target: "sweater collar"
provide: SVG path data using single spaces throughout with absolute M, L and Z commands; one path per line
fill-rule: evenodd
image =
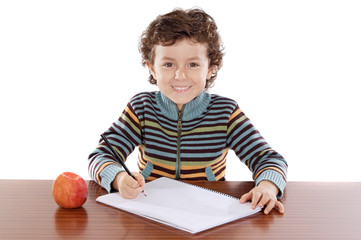
M 197 117 L 203 113 L 206 110 L 212 96 L 208 93 L 203 91 L 203 92 L 199 94 L 199 95 L 189 102 L 184 105 L 184 107 L 182 115 L 182 120 L 191 120 Z M 173 120 L 177 120 L 178 118 L 178 109 L 176 104 L 162 93 L 159 90 L 156 94 L 156 101 L 158 106 L 163 114 L 167 117 Z

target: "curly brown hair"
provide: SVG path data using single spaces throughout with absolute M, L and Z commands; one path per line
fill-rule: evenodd
M 148 61 L 152 67 L 154 60 L 155 45 L 170 46 L 183 39 L 188 38 L 199 43 L 206 43 L 208 58 L 210 61 L 209 66 L 215 66 L 215 69 L 210 79 L 206 83 L 205 90 L 214 85 L 218 70 L 221 68 L 223 61 L 223 45 L 219 34 L 217 30 L 217 26 L 213 18 L 201 9 L 197 8 L 186 10 L 176 9 L 166 14 L 158 16 L 155 20 L 151 22 L 145 31 L 141 35 L 139 46 L 139 50 L 142 56 L 142 65 L 145 66 Z M 150 73 L 149 82 L 152 84 L 158 84 Z

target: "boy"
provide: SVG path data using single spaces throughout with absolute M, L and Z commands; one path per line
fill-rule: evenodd
M 145 179 L 152 180 L 162 176 L 183 180 L 205 180 L 214 181 L 225 180 L 226 157 L 229 149 L 234 150 L 236 154 L 252 171 L 256 187 L 241 197 L 240 202 L 252 201 L 252 208 L 266 206 L 263 213 L 268 214 L 274 207 L 283 213 L 285 207 L 276 199 L 281 197 L 286 184 L 287 164 L 283 157 L 270 147 L 239 108 L 237 103 L 231 99 L 211 94 L 206 91 L 213 83 L 222 64 L 222 46 L 215 22 L 210 16 L 200 9 L 176 10 L 156 18 L 142 35 L 139 47 L 144 64 L 150 71 L 149 82 L 158 86 L 160 91 L 152 92 L 145 92 L 138 94 L 131 99 L 120 117 L 105 133 L 124 161 L 135 148 L 139 148 L 138 168 L 140 173 L 133 173 L 135 180 L 126 173 L 102 141 L 98 147 L 89 157 L 89 174 L 98 183 L 109 191 L 116 189 L 124 198 L 135 198 L 145 188 Z

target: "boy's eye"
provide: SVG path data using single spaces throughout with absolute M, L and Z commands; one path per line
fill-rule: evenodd
M 190 63 L 189 66 L 191 67 L 195 67 L 200 66 L 196 63 Z
M 169 67 L 173 67 L 175 65 L 171 63 L 166 63 L 162 66 Z

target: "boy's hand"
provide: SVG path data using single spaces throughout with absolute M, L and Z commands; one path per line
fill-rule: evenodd
M 119 173 L 118 173 L 115 179 L 112 184 L 113 188 L 119 191 L 119 192 L 123 198 L 132 199 L 137 197 L 139 193 L 141 193 L 144 189 L 145 185 L 145 181 L 142 175 L 136 172 L 132 172 L 133 176 L 137 179 L 135 180 L 129 175 L 125 172 L 121 172 Z
M 267 214 L 274 208 L 278 209 L 279 212 L 283 214 L 284 212 L 284 208 L 283 204 L 279 201 L 277 200 L 278 188 L 272 182 L 268 181 L 262 181 L 259 185 L 255 187 L 249 192 L 243 195 L 240 199 L 240 203 L 244 203 L 248 201 L 249 201 L 253 202 L 251 203 L 252 209 L 255 209 L 257 205 L 262 208 L 262 207 L 266 205 L 268 206 L 264 209 L 264 213 Z

